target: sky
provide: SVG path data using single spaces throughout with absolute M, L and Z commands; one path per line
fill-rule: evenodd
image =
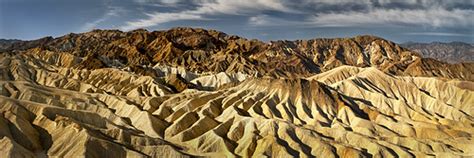
M 174 27 L 197 27 L 217 30 L 251 39 L 258 39 L 264 41 L 343 37 L 350 37 L 358 35 L 373 35 L 397 42 L 429 42 L 438 41 L 443 42 L 460 41 L 474 43 L 474 0 L 0 0 L 0 39 L 15 39 L 30 40 L 48 36 L 58 37 L 72 32 L 77 33 L 86 32 L 95 29 L 119 29 L 125 31 L 144 28 L 150 31 L 168 29 Z

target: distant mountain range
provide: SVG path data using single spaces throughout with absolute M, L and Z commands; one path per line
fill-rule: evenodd
M 438 60 L 447 62 L 451 63 L 470 62 L 474 62 L 474 43 L 468 43 L 455 41 L 447 43 L 443 42 L 433 42 L 429 43 L 413 42 L 408 42 L 402 43 L 399 45 L 421 55 L 422 57 L 427 58 L 433 58 Z M 30 41 L 26 41 L 15 39 L 0 39 L 0 51 L 13 50 L 24 50 L 36 47 L 39 45 L 43 45 L 50 41 L 54 39 L 49 36 L 39 39 Z
M 110 65 L 122 65 L 119 67 L 129 67 L 138 74 L 147 74 L 155 72 L 144 66 L 152 66 L 158 64 L 185 67 L 189 70 L 197 72 L 240 72 L 260 76 L 285 77 L 295 78 L 317 74 L 342 65 L 348 65 L 360 67 L 375 67 L 382 71 L 397 75 L 434 76 L 449 78 L 460 78 L 469 80 L 473 79 L 468 65 L 462 64 L 447 65 L 441 62 L 427 58 L 422 58 L 417 54 L 392 42 L 379 37 L 364 35 L 351 38 L 345 38 L 301 40 L 290 41 L 286 40 L 272 41 L 268 43 L 257 40 L 251 40 L 213 30 L 182 28 L 175 28 L 170 30 L 149 32 L 145 30 L 136 30 L 128 32 L 124 32 L 117 30 L 95 30 L 90 32 L 78 34 L 70 34 L 56 38 L 46 37 L 31 41 L 8 41 L 0 47 L 0 52 L 22 51 L 33 52 L 43 52 L 47 51 L 64 52 L 82 58 L 83 60 L 70 66 L 75 68 L 96 69 L 110 67 Z
M 452 63 L 463 62 L 474 62 L 474 44 L 472 44 L 461 42 L 456 42 L 444 43 L 440 42 L 424 43 L 411 42 L 407 42 L 400 45 L 411 50 L 415 52 L 420 53 L 423 57 L 432 58 Z

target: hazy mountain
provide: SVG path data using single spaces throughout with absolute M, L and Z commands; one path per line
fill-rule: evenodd
M 263 156 L 284 157 L 449 157 L 474 155 L 474 82 L 474 63 L 451 64 L 433 59 L 423 58 L 417 54 L 394 43 L 375 36 L 361 36 L 346 38 L 262 42 L 225 34 L 219 31 L 187 28 L 175 28 L 170 30 L 149 32 L 144 30 L 125 32 L 114 30 L 100 30 L 32 41 L 16 41 L 1 50 L 0 58 L 0 118 L 1 154 L 14 157 L 37 157 L 46 156 L 69 157 L 79 156 L 96 157 L 188 157 L 198 156 L 219 157 L 259 157 Z
M 9 39 L 0 39 L 0 48 L 1 50 L 5 50 L 12 46 L 14 43 L 21 42 L 21 40 Z
M 442 42 L 423 43 L 407 42 L 400 45 L 405 47 L 415 52 L 420 53 L 423 57 L 432 58 L 443 61 L 446 61 L 451 63 L 468 62 L 474 62 L 474 45 L 472 44 L 460 42 L 440 43 Z

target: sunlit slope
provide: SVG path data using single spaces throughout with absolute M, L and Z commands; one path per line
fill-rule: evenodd
M 256 157 L 260 156 L 343 157 L 361 157 L 380 156 L 389 157 L 432 156 L 446 157 L 474 155 L 474 116 L 474 92 L 468 88 L 473 82 L 427 77 L 396 76 L 371 67 L 341 66 L 307 78 L 280 79 L 269 77 L 259 77 L 232 72 L 210 73 L 200 73 L 158 65 L 151 68 L 156 76 L 147 76 L 130 71 L 125 68 L 79 69 L 67 66 L 81 62 L 82 58 L 67 53 L 39 52 L 35 54 L 2 54 L 0 58 L 0 137 L 2 155 L 35 157 L 40 156 L 57 156 L 138 157 L 142 156 L 165 157 L 207 156 L 215 157 L 230 156 Z

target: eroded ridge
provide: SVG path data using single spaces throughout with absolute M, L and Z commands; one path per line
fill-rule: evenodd
M 29 157 L 48 156 L 147 157 L 187 157 L 191 156 L 232 157 L 287 156 L 312 157 L 318 156 L 339 157 L 377 157 L 472 156 L 474 152 L 474 120 L 473 116 L 474 94 L 471 81 L 451 80 L 429 77 L 395 76 L 373 67 L 365 68 L 350 66 L 341 66 L 312 77 L 291 79 L 253 76 L 249 74 L 224 72 L 218 73 L 201 73 L 158 65 L 152 68 L 154 76 L 142 75 L 125 68 L 80 69 L 69 67 L 85 59 L 66 53 L 45 52 L 36 54 L 2 55 L 0 59 L 0 116 L 1 151 L 4 155 Z

